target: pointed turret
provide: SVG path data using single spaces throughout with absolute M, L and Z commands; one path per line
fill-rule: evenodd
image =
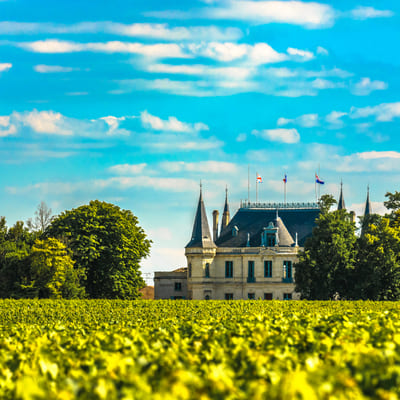
M 215 248 L 216 246 L 212 239 L 209 227 L 206 213 L 204 203 L 202 196 L 202 189 L 200 185 L 200 193 L 197 210 L 195 218 L 191 240 L 187 245 L 186 248 L 194 247 L 209 248 Z
M 343 193 L 343 184 L 341 180 L 341 187 L 340 194 L 339 198 L 338 205 L 337 209 L 340 210 L 347 208 L 345 207 L 345 203 Z
M 222 219 L 221 231 L 229 224 L 230 220 L 230 216 L 228 200 L 228 189 L 226 186 L 226 193 L 225 204 Z
M 291 235 L 287 229 L 281 218 L 280 218 L 278 214 L 278 210 L 276 210 L 276 214 L 275 225 L 278 229 L 278 233 L 277 231 L 278 237 L 277 244 L 280 246 L 293 246 L 295 243 Z
M 367 197 L 365 207 L 364 217 L 366 217 L 368 215 L 372 214 L 372 209 L 369 196 L 369 185 L 367 188 Z

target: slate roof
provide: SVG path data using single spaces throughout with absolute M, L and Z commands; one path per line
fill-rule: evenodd
M 247 242 L 247 234 L 250 233 L 250 247 L 261 247 L 261 234 L 264 228 L 266 228 L 270 222 L 276 222 L 276 209 L 269 209 L 244 207 L 239 209 L 216 241 L 217 247 L 245 247 Z M 282 238 L 280 245 L 292 243 L 297 231 L 298 237 L 298 245 L 303 246 L 307 238 L 312 235 L 312 230 L 315 225 L 315 220 L 319 215 L 320 210 L 317 208 L 285 208 L 279 210 L 278 227 L 280 218 L 291 237 Z M 232 230 L 235 225 L 239 230 L 237 236 L 232 236 Z M 281 226 L 282 232 L 285 230 Z
M 278 215 L 278 218 L 274 220 L 274 225 L 279 228 L 278 231 L 279 242 L 279 246 L 291 246 L 295 243 L 292 236 L 290 234 L 282 220 Z
M 372 208 L 369 197 L 369 189 L 368 187 L 367 196 L 365 208 L 364 216 L 372 214 Z
M 209 227 L 202 195 L 200 191 L 200 195 L 196 214 L 193 229 L 192 236 L 190 241 L 185 248 L 195 247 L 208 248 L 216 248 L 215 243 L 213 242 Z
M 340 197 L 339 195 L 338 207 L 337 209 L 339 210 L 347 208 L 345 206 L 345 203 L 343 193 L 343 186 L 341 183 Z

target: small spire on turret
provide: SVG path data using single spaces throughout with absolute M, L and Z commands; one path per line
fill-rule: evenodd
M 372 209 L 370 201 L 369 194 L 370 189 L 369 188 L 369 184 L 367 187 L 367 197 L 365 207 L 364 217 L 368 215 L 372 214 Z
M 345 209 L 345 203 L 343 193 L 343 183 L 341 179 L 341 185 L 340 194 L 339 198 L 338 205 L 337 209 L 340 210 Z
M 224 209 L 221 224 L 221 231 L 228 225 L 230 220 L 230 216 L 228 200 L 228 188 L 226 185 L 226 193 Z

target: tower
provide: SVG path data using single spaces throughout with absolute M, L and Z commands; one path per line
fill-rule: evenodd
M 221 225 L 221 231 L 229 224 L 230 220 L 230 216 L 228 200 L 228 189 L 226 186 L 226 195 L 224 208 Z
M 341 185 L 340 194 L 339 198 L 338 205 L 337 209 L 340 210 L 345 209 L 345 203 L 343 193 L 343 183 L 341 180 Z
M 367 197 L 365 205 L 364 217 L 366 217 L 368 215 L 372 214 L 372 209 L 369 196 L 369 186 L 368 184 L 367 191 Z

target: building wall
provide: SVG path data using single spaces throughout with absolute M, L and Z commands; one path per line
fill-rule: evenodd
M 171 272 L 155 272 L 154 283 L 155 283 L 154 290 L 154 299 L 179 299 L 177 298 L 188 299 L 188 287 L 187 272 L 177 272 L 173 271 Z M 180 290 L 176 287 L 180 285 Z
M 285 294 L 290 294 L 293 299 L 299 299 L 299 294 L 294 291 L 294 279 L 295 270 L 293 266 L 297 259 L 298 247 L 290 247 L 286 248 L 277 246 L 272 248 L 250 248 L 186 249 L 186 253 L 188 265 L 188 297 L 194 299 L 225 299 L 225 294 L 232 294 L 234 299 L 248 299 L 250 294 L 256 299 L 260 298 L 264 299 L 266 293 L 271 294 L 273 299 L 284 299 Z M 225 275 L 225 261 L 233 261 L 233 277 L 228 279 Z M 285 277 L 284 261 L 292 261 L 292 280 Z M 264 277 L 264 261 L 272 261 L 272 277 Z M 254 261 L 254 279 L 248 279 L 248 261 Z M 207 262 L 209 266 L 209 277 L 204 276 Z

